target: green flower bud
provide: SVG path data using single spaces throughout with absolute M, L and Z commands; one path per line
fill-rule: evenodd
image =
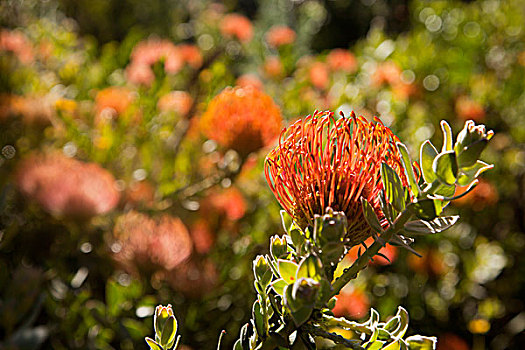
M 285 258 L 288 254 L 288 249 L 287 242 L 285 238 L 280 238 L 280 237 L 276 235 L 272 237 L 271 238 L 271 242 L 270 251 L 272 256 L 276 259 Z
M 271 281 L 273 273 L 264 256 L 260 255 L 254 260 L 253 270 L 255 278 L 257 282 L 261 284 L 264 289 Z
M 457 156 L 457 162 L 459 167 L 462 168 L 468 167 L 474 165 L 480 156 L 487 144 L 494 134 L 493 130 L 487 131 L 485 125 L 475 125 L 474 121 L 468 120 L 462 130 L 458 135 L 456 142 L 454 146 L 454 150 Z
M 344 212 L 336 212 L 331 208 L 326 208 L 326 214 L 322 216 L 316 215 L 314 218 L 314 239 L 322 248 L 325 244 L 337 242 L 342 242 L 347 230 L 348 222 Z
M 311 278 L 301 278 L 295 282 L 292 289 L 292 297 L 296 300 L 300 300 L 303 305 L 312 305 L 315 303 L 320 286 L 320 283 L 315 280 Z
M 172 306 L 168 304 L 167 306 L 158 305 L 155 310 L 154 321 L 155 341 L 163 347 L 167 348 L 171 348 L 175 340 L 177 329 L 177 322 L 175 318 L 173 313 Z

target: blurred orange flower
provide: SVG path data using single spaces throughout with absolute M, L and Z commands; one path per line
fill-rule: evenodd
M 278 146 L 266 157 L 265 172 L 268 184 L 281 205 L 301 226 L 312 222 L 314 215 L 324 213 L 327 207 L 346 213 L 349 226 L 345 242 L 349 246 L 358 244 L 370 236 L 372 231 L 363 216 L 360 197 L 365 198 L 371 204 L 379 218 L 385 218 L 380 209 L 379 194 L 383 187 L 380 176 L 380 166 L 383 161 L 391 166 L 400 176 L 406 187 L 407 181 L 402 171 L 399 154 L 395 142 L 399 140 L 388 127 L 384 126 L 378 118 L 371 122 L 353 113 L 348 117 L 335 118 L 333 112 L 326 111 L 322 112 L 316 111 L 315 113 L 295 122 L 283 132 Z M 382 224 L 387 225 L 386 219 L 382 219 Z
M 332 311 L 336 317 L 348 317 L 354 319 L 359 319 L 366 316 L 369 311 L 370 307 L 370 303 L 369 299 L 366 294 L 362 291 L 358 289 L 354 289 L 348 293 L 344 290 L 338 295 L 334 309 Z
M 138 206 L 142 206 L 151 207 L 154 203 L 155 193 L 155 189 L 150 182 L 144 180 L 144 181 L 135 182 L 130 185 L 125 194 L 123 201 L 125 205 L 129 205 L 133 207 Z
M 484 179 L 480 179 L 479 184 L 468 194 L 452 202 L 454 205 L 461 206 L 467 206 L 471 207 L 474 211 L 481 211 L 486 207 L 491 206 L 497 203 L 499 199 L 497 188 L 490 182 Z M 455 195 L 463 194 L 469 186 L 465 186 L 463 187 L 457 187 Z
M 120 263 L 130 272 L 138 272 L 142 271 L 153 272 L 157 270 L 170 270 L 175 268 L 189 257 L 192 251 L 192 243 L 191 238 L 186 228 L 180 219 L 168 215 L 164 215 L 154 219 L 144 214 L 134 211 L 130 211 L 117 219 L 113 232 L 114 236 L 118 241 L 120 245 L 120 249 L 116 250 L 114 257 L 116 261 Z
M 378 255 L 374 256 L 373 261 L 369 261 L 371 265 L 389 265 L 395 261 L 397 257 L 398 251 L 397 253 L 397 248 L 389 244 L 388 244 L 379 250 L 379 254 L 380 253 L 386 256 L 388 260 Z M 356 245 L 350 249 L 344 259 L 347 260 L 350 264 L 354 262 L 358 257 L 359 249 L 361 249 L 361 253 L 365 252 L 364 251 L 364 247 L 360 245 Z M 367 247 L 374 243 L 374 240 L 371 236 L 364 241 Z
M 88 218 L 111 211 L 117 204 L 120 196 L 114 185 L 115 181 L 114 177 L 106 170 L 94 163 L 85 163 L 65 156 L 59 153 L 51 154 L 33 154 L 21 162 L 18 167 L 15 178 L 17 186 L 21 193 L 40 204 L 45 210 L 54 215 L 76 218 Z
M 283 76 L 284 72 L 284 67 L 279 57 L 275 56 L 270 56 L 268 57 L 267 57 L 263 65 L 263 69 L 265 74 L 269 77 L 274 78 L 279 78 Z
M 216 287 L 218 280 L 218 274 L 215 265 L 211 262 L 206 260 L 200 261 L 191 258 L 190 260 L 178 266 L 174 269 L 168 272 L 166 276 L 168 282 L 174 289 L 184 293 L 184 295 L 190 298 L 199 298 L 211 292 Z
M 251 21 L 246 17 L 239 14 L 232 13 L 225 16 L 222 20 L 220 24 L 220 28 L 222 35 L 229 38 L 233 37 L 237 39 L 242 42 L 248 42 L 252 39 L 253 35 L 253 30 Z
M 372 75 L 371 80 L 373 86 L 378 87 L 382 86 L 384 84 L 388 84 L 393 85 L 401 81 L 401 75 L 402 71 L 400 67 L 395 62 L 391 61 L 387 61 L 382 63 L 377 66 L 375 71 Z
M 321 62 L 316 62 L 312 64 L 309 70 L 309 78 L 311 83 L 317 88 L 323 90 L 327 88 L 330 82 L 330 76 L 329 71 L 327 65 Z
M 131 105 L 135 99 L 135 95 L 129 88 L 115 86 L 106 88 L 98 92 L 95 99 L 96 122 L 101 122 L 103 118 L 103 115 L 112 119 L 125 113 Z
M 235 150 L 243 157 L 268 145 L 278 136 L 281 127 L 282 119 L 279 108 L 273 101 L 271 97 L 260 91 L 251 87 L 243 88 L 233 88 L 229 87 L 213 98 L 201 119 L 201 127 L 205 135 L 223 147 Z
M 456 99 L 455 110 L 458 116 L 463 120 L 473 120 L 477 122 L 483 121 L 485 117 L 485 111 L 482 105 L 477 102 L 466 96 L 461 96 Z
M 326 61 L 328 65 L 332 71 L 342 71 L 348 73 L 353 73 L 357 71 L 357 60 L 353 54 L 347 50 L 338 48 L 339 49 L 333 49 L 327 56 Z
M 266 40 L 268 44 L 272 47 L 277 48 L 281 46 L 293 43 L 296 39 L 296 35 L 295 31 L 287 26 L 283 25 L 272 26 L 267 32 L 266 35 Z
M 162 96 L 159 100 L 156 107 L 162 112 L 174 112 L 180 116 L 186 116 L 189 112 L 193 104 L 193 99 L 190 94 L 185 91 L 174 91 Z
M 201 67 L 203 63 L 203 58 L 201 53 L 198 47 L 194 45 L 188 44 L 182 44 L 175 46 L 179 51 L 183 61 L 191 67 L 197 69 Z
M 421 257 L 419 257 L 413 254 L 409 255 L 407 260 L 409 268 L 415 272 L 428 276 L 441 276 L 446 273 L 448 269 L 444 261 L 443 254 L 439 252 L 439 250 L 432 248 L 428 249 L 424 248 L 415 249 L 420 253 Z

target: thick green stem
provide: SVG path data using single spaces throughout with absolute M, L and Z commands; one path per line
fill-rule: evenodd
M 343 274 L 333 282 L 332 286 L 333 290 L 328 300 L 324 300 L 325 304 L 330 298 L 338 294 L 343 287 L 351 280 L 356 278 L 359 272 L 365 268 L 368 264 L 370 259 L 375 256 L 384 245 L 389 242 L 391 238 L 403 228 L 405 223 L 409 220 L 412 215 L 412 206 L 410 203 L 401 214 L 397 218 L 394 223 L 390 226 L 380 235 L 380 239 L 375 241 L 353 264 L 352 266 L 344 270 Z

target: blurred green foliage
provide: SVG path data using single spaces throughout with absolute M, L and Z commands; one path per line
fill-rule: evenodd
M 196 349 L 214 347 L 220 330 L 229 331 L 222 343 L 230 347 L 241 325 L 249 318 L 252 298 L 251 259 L 266 249 L 269 236 L 280 232 L 279 206 L 267 189 L 261 170 L 265 149 L 243 160 L 202 135 L 196 122 L 212 98 L 228 85 L 242 84 L 238 78 L 249 73 L 279 105 L 286 122 L 323 108 L 380 117 L 408 146 L 415 160 L 420 142 L 430 137 L 434 143 L 441 137 L 435 129 L 441 119 L 448 119 L 456 135 L 468 118 L 484 123 L 497 134 L 482 158 L 496 166 L 474 193 L 446 208 L 451 216 L 461 208 L 461 224 L 441 234 L 420 239 L 414 247 L 424 257 L 419 259 L 397 250 L 390 265 L 372 264 L 349 286 L 348 293 L 362 292 L 367 303 L 386 315 L 395 313 L 397 305 L 404 305 L 412 316 L 411 327 L 422 334 L 438 335 L 443 348 L 518 349 L 524 342 L 524 323 L 525 171 L 525 6 L 522 1 L 414 1 L 404 10 L 384 1 L 336 2 L 305 1 L 216 4 L 205 1 L 173 2 L 129 2 L 39 1 L 6 1 L 0 4 L 2 31 L 0 53 L 0 336 L 3 348 L 103 349 L 144 347 L 143 338 L 150 331 L 154 305 L 173 303 L 182 336 L 181 343 Z M 21 194 L 15 177 L 22 160 L 35 151 L 57 152 L 89 162 L 96 162 L 113 174 L 122 198 L 118 206 L 106 214 L 82 221 L 55 216 Z M 211 238 L 211 249 L 195 250 L 186 264 L 171 271 L 128 272 L 114 257 L 119 247 L 114 228 L 118 218 L 132 209 L 154 217 L 166 213 L 181 219 L 193 236 L 197 224 L 203 220 Z M 127 73 L 135 46 L 153 33 L 176 44 L 195 44 L 204 60 L 198 69 L 187 65 L 175 74 L 165 73 L 162 61 L 153 66 L 154 80 L 150 85 L 132 84 Z M 254 37 L 246 43 L 221 34 L 220 21 L 232 9 L 250 16 Z M 122 88 L 133 96 L 123 111 L 99 124 L 100 93 L 111 87 Z M 233 187 L 241 193 L 245 207 L 244 214 L 231 220 L 209 197 Z M 176 109 L 160 110 L 159 99 L 173 91 L 186 91 L 194 101 L 187 115 Z M 293 43 L 272 48 L 265 35 L 273 25 L 289 25 L 297 35 Z M 365 8 L 370 17 L 346 27 L 334 27 L 332 18 L 345 18 L 355 8 Z M 312 51 L 344 46 L 354 59 L 343 59 L 345 68 L 330 63 L 332 51 Z M 145 180 L 153 189 L 149 200 L 135 202 L 127 195 Z M 339 33 L 352 28 L 364 36 L 348 49 Z M 111 103 L 120 103 L 123 95 L 109 95 Z M 188 290 L 174 281 L 194 286 Z M 14 40 L 5 33 L 20 33 Z M 227 202 L 227 209 L 240 204 Z

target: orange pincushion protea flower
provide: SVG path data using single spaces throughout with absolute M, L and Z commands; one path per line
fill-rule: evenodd
M 398 139 L 388 127 L 384 126 L 377 117 L 371 123 L 361 116 L 357 117 L 353 113 L 348 117 L 336 120 L 332 111 L 316 112 L 296 122 L 283 132 L 278 147 L 268 155 L 265 165 L 265 174 L 270 187 L 284 209 L 301 225 L 311 224 L 315 214 L 323 214 L 327 206 L 345 213 L 349 223 L 345 244 L 354 245 L 370 237 L 372 232 L 363 215 L 360 198 L 364 197 L 372 206 L 385 226 L 387 223 L 380 209 L 379 194 L 383 187 L 380 175 L 381 162 L 385 162 L 399 174 L 405 187 L 408 183 L 402 171 L 401 161 L 395 143 Z
M 201 127 L 206 136 L 214 140 L 223 147 L 235 150 L 243 157 L 268 145 L 278 136 L 282 121 L 281 113 L 277 105 L 273 102 L 272 98 L 259 90 L 251 87 L 241 88 L 226 88 L 211 101 L 201 120 Z

